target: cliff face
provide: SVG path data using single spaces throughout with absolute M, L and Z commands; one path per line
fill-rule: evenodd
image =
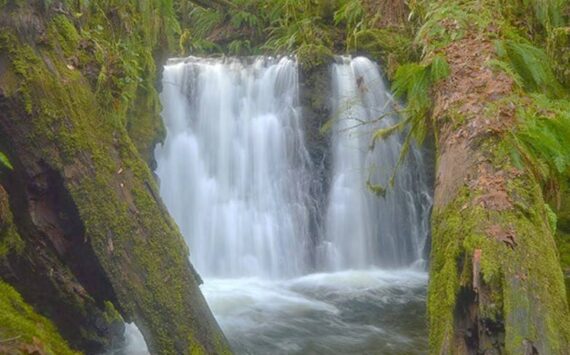
M 91 353 L 98 352 L 121 339 L 122 325 L 118 312 L 126 321 L 135 321 L 143 333 L 151 350 L 158 353 L 227 353 L 229 348 L 198 288 L 199 279 L 188 260 L 188 251 L 175 225 L 161 204 L 153 177 L 141 155 L 148 159 L 153 140 L 160 131 L 159 104 L 155 88 L 156 70 L 155 61 L 170 44 L 177 26 L 170 1 L 109 1 L 100 2 L 62 1 L 0 1 L 0 149 L 10 157 L 14 170 L 2 172 L 1 183 L 7 193 L 13 223 L 2 220 L 7 226 L 0 237 L 0 277 L 18 290 L 26 301 L 39 313 L 50 319 L 73 348 Z

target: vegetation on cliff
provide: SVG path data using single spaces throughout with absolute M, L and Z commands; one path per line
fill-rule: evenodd
M 41 316 L 34 311 L 31 306 L 25 303 L 17 292 L 10 286 L 0 280 L 0 322 L 3 326 L 0 329 L 0 353 L 7 354 L 14 354 L 19 353 L 30 354 L 37 353 L 55 355 L 60 355 L 75 354 L 61 337 L 54 325 L 47 319 Z
M 174 34 L 178 29 L 171 1 L 30 2 L 3 1 L 0 19 L 0 137 L 2 148 L 15 169 L 2 173 L 2 185 L 7 189 L 16 227 L 24 243 L 22 254 L 8 251 L 1 268 L 2 279 L 9 281 L 39 313 L 49 317 L 74 348 L 91 353 L 101 351 L 122 336 L 108 310 L 111 303 L 127 321 L 136 321 L 145 336 L 150 349 L 158 353 L 227 353 L 229 349 L 198 288 L 199 279 L 188 262 L 188 251 L 176 227 L 161 205 L 153 176 L 140 154 L 147 158 L 160 127 L 159 104 L 155 87 L 156 73 L 155 58 L 161 58 L 173 42 Z M 47 297 L 42 299 L 39 287 L 43 287 Z

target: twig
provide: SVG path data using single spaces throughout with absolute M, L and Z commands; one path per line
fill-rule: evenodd
M 11 338 L 4 339 L 0 339 L 0 343 L 10 342 L 11 341 L 21 338 L 21 335 L 16 336 Z

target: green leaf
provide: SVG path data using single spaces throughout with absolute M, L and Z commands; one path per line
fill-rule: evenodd
M 13 170 L 13 167 L 8 158 L 3 152 L 0 152 L 0 165 L 2 165 L 6 167 L 11 170 Z

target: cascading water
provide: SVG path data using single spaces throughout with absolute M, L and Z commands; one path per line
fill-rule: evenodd
M 259 58 L 248 64 L 236 59 L 222 60 L 206 60 L 190 58 L 172 63 L 165 67 L 162 96 L 167 136 L 165 144 L 157 148 L 156 157 L 159 163 L 157 173 L 160 179 L 160 193 L 186 239 L 193 253 L 192 262 L 205 277 L 268 276 L 276 277 L 298 275 L 302 272 L 304 256 L 304 242 L 308 240 L 307 180 L 309 162 L 299 120 L 297 71 L 295 62 L 287 58 L 280 59 Z
M 326 220 L 325 263 L 334 270 L 343 270 L 349 268 L 364 268 L 373 266 L 388 267 L 401 267 L 416 263 L 422 264 L 425 244 L 429 232 L 428 217 L 431 201 L 425 175 L 422 153 L 413 147 L 409 159 L 397 171 L 393 187 L 380 199 L 367 187 L 367 183 L 388 187 L 390 178 L 398 161 L 403 141 L 401 135 L 392 135 L 382 141 L 377 142 L 371 147 L 373 133 L 377 130 L 395 125 L 399 118 L 394 114 L 393 101 L 376 64 L 363 57 L 352 58 L 342 57 L 332 68 L 333 89 L 332 102 L 334 109 L 332 146 L 333 162 L 332 181 Z
M 201 289 L 236 352 L 253 354 L 310 353 L 421 353 L 426 350 L 425 330 L 423 326 L 426 274 L 423 270 L 424 245 L 428 235 L 428 215 L 431 202 L 421 154 L 415 147 L 397 174 L 394 188 L 388 190 L 384 198 L 375 197 L 366 187 L 367 180 L 385 185 L 396 164 L 402 143 L 401 135 L 395 135 L 369 149 L 372 131 L 397 123 L 397 116 L 390 114 L 392 101 L 375 64 L 364 58 L 339 58 L 331 70 L 333 119 L 331 145 L 328 149 L 331 163 L 329 174 L 331 183 L 327 190 L 315 188 L 315 167 L 307 151 L 299 98 L 298 72 L 295 60 L 260 57 L 245 59 L 179 59 L 170 61 L 164 70 L 162 100 L 167 134 L 165 142 L 156 149 L 157 170 L 162 198 L 190 246 L 191 260 L 206 280 Z M 312 197 L 313 191 L 323 191 L 326 196 Z M 326 207 L 314 201 L 327 201 Z

